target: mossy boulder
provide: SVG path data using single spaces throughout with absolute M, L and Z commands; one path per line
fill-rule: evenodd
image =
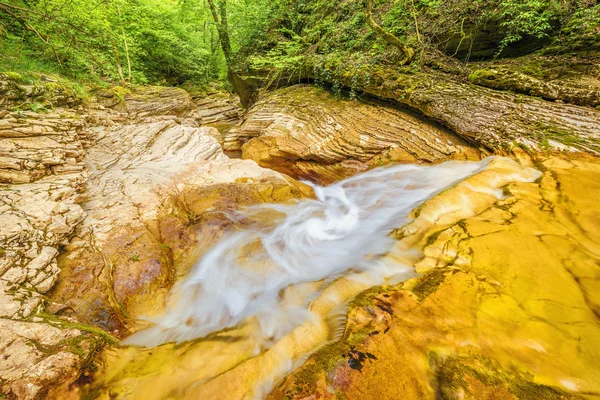
M 39 104 L 49 108 L 54 107 L 75 107 L 85 102 L 86 98 L 84 91 L 77 89 L 75 85 L 63 80 L 56 79 L 43 75 L 29 78 L 16 72 L 0 72 L 0 107 L 5 108 L 10 108 L 29 109 L 31 104 Z

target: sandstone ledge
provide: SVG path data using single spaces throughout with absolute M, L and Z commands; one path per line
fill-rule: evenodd
M 226 144 L 235 140 L 242 145 L 243 158 L 255 160 L 261 165 L 299 178 L 316 180 L 322 183 L 328 183 L 351 176 L 355 173 L 394 162 L 417 163 L 433 163 L 451 159 L 480 159 L 480 151 L 441 126 L 414 113 L 374 101 L 339 99 L 321 88 L 304 84 L 269 92 L 248 111 L 239 129 L 232 131 L 226 139 Z

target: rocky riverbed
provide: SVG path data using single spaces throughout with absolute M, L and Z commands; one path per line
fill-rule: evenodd
M 389 235 L 392 246 L 376 258 L 396 272 L 375 279 L 365 269 L 334 275 L 288 288 L 280 293 L 279 302 L 304 305 L 313 317 L 286 332 L 257 340 L 260 324 L 253 319 L 194 340 L 146 348 L 119 345 L 120 341 L 153 325 L 146 319 L 162 315 L 171 293 L 201 257 L 229 232 L 270 226 L 277 213 L 247 218 L 235 218 L 244 207 L 262 204 L 290 204 L 315 198 L 314 188 L 302 180 L 328 185 L 387 164 L 438 165 L 446 161 L 475 162 L 493 154 L 489 144 L 499 142 L 500 122 L 478 136 L 473 133 L 478 122 L 453 113 L 460 102 L 426 110 L 427 117 L 442 112 L 452 115 L 453 131 L 416 112 L 377 98 L 341 99 L 318 87 L 300 84 L 266 93 L 243 115 L 235 98 L 219 93 L 195 99 L 179 88 L 141 87 L 125 92 L 102 90 L 88 105 L 80 105 L 66 92 L 24 87 L 0 75 L 0 229 L 0 391 L 7 399 L 124 398 L 289 399 L 328 398 L 471 398 L 591 398 L 600 395 L 600 297 L 600 217 L 596 203 L 600 195 L 600 163 L 596 157 L 598 109 L 556 104 L 578 118 L 564 117 L 551 123 L 573 124 L 585 140 L 573 146 L 559 143 L 541 150 L 529 124 L 520 145 L 473 173 L 423 199 Z M 20 111 L 17 104 L 43 96 L 53 99 L 51 111 Z M 519 106 L 540 119 L 547 104 L 537 98 Z M 427 93 L 417 84 L 410 105 Z M 509 101 L 512 94 L 502 94 L 498 101 Z M 368 91 L 377 96 L 382 89 Z

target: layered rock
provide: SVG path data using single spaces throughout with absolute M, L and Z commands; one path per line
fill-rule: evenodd
M 62 109 L 39 113 L 2 110 L 0 117 L 0 322 L 0 351 L 5 355 L 1 363 L 0 392 L 11 398 L 62 398 L 72 395 L 73 383 L 87 368 L 99 348 L 135 327 L 133 321 L 142 314 L 154 312 L 163 306 L 162 299 L 177 275 L 183 273 L 196 256 L 221 234 L 221 228 L 229 223 L 226 212 L 242 205 L 312 195 L 307 188 L 276 172 L 264 170 L 251 161 L 231 160 L 222 153 L 222 135 L 213 127 L 200 128 L 194 118 L 181 119 L 175 115 L 153 115 L 161 113 L 187 115 L 195 108 L 190 96 L 180 89 L 138 89 L 123 105 L 123 112 L 107 109 L 103 106 L 88 108 L 85 113 Z M 225 112 L 212 116 L 216 123 Z
M 499 90 L 508 90 L 553 101 L 560 101 L 584 106 L 595 107 L 600 106 L 600 65 L 599 60 L 592 58 L 580 60 L 557 56 L 555 57 L 531 57 L 527 59 L 499 62 L 489 65 L 483 64 L 481 69 L 473 68 L 473 72 L 469 75 L 469 80 L 475 84 Z
M 237 96 L 224 92 L 215 92 L 203 97 L 195 97 L 194 101 L 196 108 L 193 114 L 202 124 L 212 124 L 226 122 L 237 121 L 241 115 L 241 106 L 237 97 Z
M 84 170 L 83 158 L 85 154 L 84 148 L 89 145 L 89 141 L 85 136 L 84 128 L 85 123 L 83 119 L 70 111 L 59 110 L 49 113 L 39 114 L 31 111 L 23 112 L 16 112 L 0 111 L 0 183 L 26 183 L 35 181 L 45 176 L 78 173 Z
M 227 220 L 223 213 L 244 205 L 268 201 L 279 201 L 310 194 L 303 187 L 278 173 L 260 168 L 253 161 L 232 160 L 225 156 L 218 141 L 220 137 L 216 128 L 183 125 L 169 118 L 150 122 L 91 129 L 96 143 L 89 151 L 87 160 L 90 177 L 88 183 L 88 201 L 83 205 L 88 218 L 78 227 L 76 240 L 71 241 L 60 261 L 61 278 L 52 298 L 69 305 L 80 319 L 102 327 L 118 335 L 125 334 L 137 317 L 160 311 L 166 296 L 178 273 L 184 273 L 190 250 L 196 252 L 208 247 L 214 238 L 219 236 Z
M 0 391 L 10 398 L 37 399 L 53 397 L 59 383 L 65 389 L 79 376 L 99 347 L 109 338 L 100 332 L 94 332 L 70 319 L 51 315 L 65 306 L 51 301 L 43 295 L 52 289 L 59 276 L 57 257 L 60 249 L 68 244 L 85 215 L 81 205 L 87 176 L 83 162 L 85 146 L 89 145 L 83 130 L 84 122 L 72 113 L 63 109 L 48 114 L 22 113 L 5 113 L 0 122 L 0 149 L 4 161 L 0 169 L 0 254 L 0 347 L 3 356 L 1 363 Z
M 0 109 L 13 107 L 29 109 L 30 105 L 37 103 L 41 106 L 60 107 L 74 107 L 82 104 L 82 98 L 77 94 L 73 88 L 63 85 L 55 79 L 40 74 L 37 79 L 37 83 L 30 82 L 18 73 L 9 72 L 0 73 Z
M 384 100 L 394 101 L 419 111 L 425 115 L 438 121 L 466 140 L 476 143 L 499 154 L 507 154 L 516 147 L 522 147 L 533 152 L 552 150 L 556 151 L 585 152 L 595 155 L 600 154 L 600 110 L 572 105 L 545 101 L 541 99 L 508 92 L 503 92 L 465 82 L 455 76 L 431 71 L 410 74 L 397 69 L 381 66 L 368 71 L 342 68 L 323 75 L 337 78 L 345 85 Z
M 423 247 L 424 257 L 414 266 L 423 275 L 400 284 L 374 288 L 360 295 L 352 302 L 342 339 L 326 346 L 310 357 L 304 365 L 278 384 L 268 399 L 335 398 L 423 398 L 505 399 L 522 398 L 580 398 L 600 394 L 597 343 L 600 337 L 598 290 L 600 280 L 598 216 L 592 203 L 600 190 L 597 177 L 600 172 L 598 160 L 584 157 L 579 159 L 551 158 L 538 160 L 536 165 L 545 173 L 537 183 L 513 183 L 505 185 L 489 171 L 475 176 L 430 200 L 414 212 L 415 221 L 396 232 L 400 245 Z M 504 193 L 505 198 L 489 207 L 489 199 L 496 197 L 493 190 L 482 189 L 493 180 Z
M 115 87 L 98 91 L 95 95 L 96 101 L 103 106 L 128 114 L 131 118 L 142 118 L 152 116 L 165 115 L 184 116 L 195 108 L 191 96 L 185 90 L 172 87 L 150 86 L 135 86 L 130 89 L 119 87 Z
M 232 142 L 232 135 L 238 142 L 243 143 L 243 158 L 253 159 L 261 165 L 297 177 L 317 180 L 323 183 L 335 181 L 365 170 L 393 162 L 420 163 L 432 163 L 452 159 L 478 159 L 481 153 L 474 147 L 442 127 L 411 112 L 389 107 L 382 103 L 338 99 L 326 91 L 317 87 L 300 85 L 269 93 L 249 110 L 240 128 L 230 133 L 225 144 Z

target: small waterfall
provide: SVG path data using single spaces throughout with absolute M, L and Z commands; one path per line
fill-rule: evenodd
M 236 214 L 236 218 L 261 222 L 228 234 L 200 259 L 186 278 L 175 287 L 164 315 L 153 320 L 155 326 L 132 335 L 123 343 L 141 346 L 155 346 L 167 342 L 192 340 L 251 319 L 257 322 L 259 334 L 264 340 L 276 340 L 310 318 L 309 304 L 323 289 L 328 281 L 362 271 L 377 270 L 380 256 L 387 253 L 394 241 L 388 236 L 392 230 L 405 224 L 410 211 L 432 196 L 459 181 L 486 168 L 491 158 L 478 162 L 448 162 L 433 166 L 401 165 L 375 169 L 325 187 L 313 185 L 316 199 L 299 201 L 293 204 L 268 204 L 249 208 Z

